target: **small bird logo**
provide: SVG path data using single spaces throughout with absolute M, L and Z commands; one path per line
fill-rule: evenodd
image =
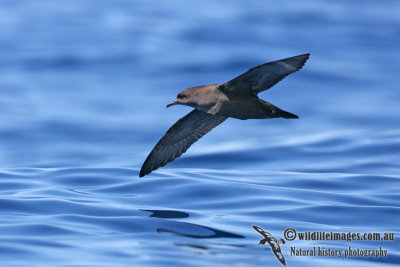
M 286 262 L 281 250 L 279 243 L 283 244 L 287 243 L 281 238 L 279 241 L 275 238 L 268 232 L 264 231 L 263 229 L 259 227 L 254 225 L 253 228 L 264 237 L 264 238 L 259 241 L 259 245 L 263 245 L 266 243 L 268 243 L 270 245 L 273 252 L 276 257 L 282 264 L 286 266 Z

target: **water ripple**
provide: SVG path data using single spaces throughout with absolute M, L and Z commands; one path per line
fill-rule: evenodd
M 45 247 L 74 252 L 77 248 L 73 240 L 86 236 L 85 242 L 79 246 L 89 258 L 93 248 L 104 250 L 98 246 L 99 240 L 104 239 L 113 244 L 102 257 L 132 257 L 129 248 L 138 249 L 146 254 L 158 249 L 148 242 L 161 242 L 175 251 L 186 250 L 205 250 L 211 255 L 236 253 L 266 257 L 265 252 L 256 247 L 258 237 L 251 229 L 252 224 L 260 224 L 276 234 L 291 226 L 304 230 L 321 231 L 341 230 L 348 231 L 400 232 L 396 222 L 400 213 L 398 190 L 400 182 L 399 176 L 328 173 L 319 173 L 258 171 L 221 171 L 190 169 L 178 171 L 166 168 L 159 178 L 156 173 L 151 177 L 140 179 L 136 177 L 138 169 L 116 168 L 65 168 L 60 169 L 17 169 L 3 170 L 2 175 L 7 181 L 10 175 L 20 186 L 9 186 L 0 199 L 0 206 L 3 211 L 0 227 L 4 237 L 0 253 L 9 257 L 16 254 L 45 253 Z M 397 241 L 385 245 L 395 253 Z M 356 244 L 365 248 L 376 245 L 370 242 Z M 393 255 L 384 261 L 395 263 L 397 258 Z M 346 243 L 334 243 L 337 247 L 346 247 Z M 51 241 L 43 241 L 44 236 L 52 237 Z M 166 258 L 159 254 L 159 260 L 166 262 Z M 200 241 L 203 239 L 215 239 L 216 241 Z M 193 239 L 187 242 L 179 237 Z M 121 250 L 122 243 L 129 245 Z M 291 262 L 296 262 L 297 258 L 290 258 Z M 31 180 L 25 179 L 28 172 Z

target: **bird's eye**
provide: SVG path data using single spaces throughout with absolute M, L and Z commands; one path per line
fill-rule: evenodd
M 183 94 L 178 94 L 177 98 L 180 99 L 185 99 L 187 96 Z

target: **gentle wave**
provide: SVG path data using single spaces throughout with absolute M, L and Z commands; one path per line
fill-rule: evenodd
M 223 263 L 244 260 L 252 255 L 266 260 L 270 258 L 265 250 L 257 247 L 259 237 L 251 228 L 254 223 L 277 234 L 289 227 L 312 231 L 394 232 L 398 235 L 400 230 L 392 225 L 400 211 L 399 198 L 395 192 L 400 176 L 378 176 L 353 174 L 256 171 L 217 171 L 209 169 L 165 169 L 161 175 L 156 174 L 139 180 L 137 176 L 138 169 L 120 168 L 59 168 L 47 169 L 25 168 L 2 170 L 1 181 L 13 179 L 13 185 L 1 190 L 0 206 L 3 212 L 0 227 L 3 236 L 0 253 L 10 261 L 16 253 L 41 255 L 51 261 L 63 256 L 47 256 L 49 246 L 54 252 L 62 248 L 64 254 L 75 253 L 77 249 L 92 261 L 91 255 L 99 249 L 99 242 L 108 242 L 107 253 L 102 256 L 105 261 L 112 262 L 119 253 L 143 263 L 155 263 L 149 259 L 135 259 L 136 251 L 149 254 L 158 249 L 156 244 L 167 246 L 176 253 L 183 250 L 190 254 L 205 250 L 209 253 L 208 260 L 214 261 L 217 254 L 233 257 Z M 396 242 L 385 242 L 384 246 L 391 251 L 390 257 L 375 264 L 398 263 Z M 158 260 L 165 263 L 181 262 L 171 258 L 170 252 L 163 256 L 158 252 Z M 373 242 L 354 242 L 350 245 L 365 248 L 374 248 L 377 244 Z M 331 245 L 344 249 L 349 244 L 338 241 Z M 301 263 L 301 258 L 289 257 L 291 264 Z M 363 264 L 374 266 L 375 261 L 363 260 Z M 79 264 L 81 259 L 77 259 L 70 264 Z M 332 259 L 320 259 L 328 264 Z M 284 247 L 284 251 L 287 255 L 290 251 Z M 307 243 L 296 245 L 307 247 Z M 238 253 L 244 257 L 233 256 Z

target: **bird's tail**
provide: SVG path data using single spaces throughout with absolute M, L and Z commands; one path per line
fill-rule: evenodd
M 276 107 L 275 108 L 275 109 L 273 113 L 274 113 L 274 117 L 280 117 L 288 119 L 296 119 L 300 118 L 296 115 L 286 111 L 280 109 Z
M 297 115 L 290 113 L 279 108 L 272 104 L 260 99 L 260 101 L 263 106 L 265 113 L 265 118 L 278 118 L 280 117 L 288 119 L 295 119 L 299 118 Z

